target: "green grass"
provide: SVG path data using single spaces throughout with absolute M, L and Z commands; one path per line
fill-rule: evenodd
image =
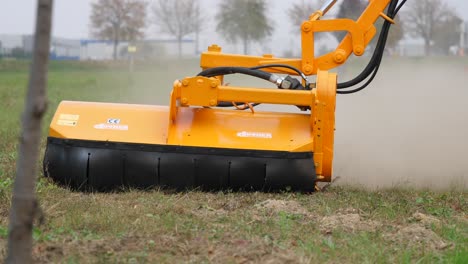
M 219 262 L 226 263 L 249 262 L 288 261 L 306 263 L 326 262 L 387 263 L 465 263 L 468 258 L 468 246 L 467 191 L 436 192 L 401 188 L 378 191 L 369 191 L 347 187 L 332 187 L 323 192 L 313 194 L 283 193 L 276 194 L 256 193 L 205 193 L 196 191 L 177 193 L 158 190 L 103 194 L 90 194 L 74 193 L 56 186 L 39 175 L 37 191 L 46 221 L 34 229 L 34 257 L 39 262 L 81 263 L 86 262 Z M 44 121 L 43 139 L 55 109 L 61 100 L 76 100 L 166 104 L 173 80 L 197 73 L 197 61 L 165 62 L 138 64 L 134 75 L 130 77 L 125 64 L 82 63 L 74 62 L 52 62 L 49 75 L 49 108 Z M 28 62 L 21 61 L 0 62 L 0 215 L 0 255 L 5 256 L 5 250 L 12 185 L 15 172 L 16 148 L 20 125 L 20 118 L 28 75 Z M 428 224 L 413 216 L 418 212 L 431 219 Z M 417 64 L 422 62 L 415 60 L 408 63 Z

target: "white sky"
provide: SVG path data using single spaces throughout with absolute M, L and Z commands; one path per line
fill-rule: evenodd
M 54 0 L 54 16 L 53 35 L 56 36 L 70 38 L 89 38 L 89 29 L 90 3 L 94 0 Z M 35 16 L 35 9 L 37 0 L 2 0 L 0 12 L 0 34 L 32 34 Z M 292 1 L 284 0 L 267 0 L 270 5 L 270 17 L 275 20 L 275 30 L 274 34 L 266 47 L 262 47 L 263 50 L 258 52 L 273 52 L 279 55 L 284 51 L 283 48 L 291 45 L 294 39 L 298 37 L 291 33 L 292 28 L 289 22 L 284 23 L 281 21 L 286 21 L 286 11 Z M 224 40 L 214 32 L 214 22 L 211 18 L 210 24 L 204 32 L 200 42 L 201 47 L 214 43 L 225 44 Z M 446 0 L 451 6 L 455 7 L 458 13 L 468 21 L 468 0 Z M 207 17 L 214 17 L 219 0 L 202 0 L 203 8 L 203 12 L 206 12 Z M 152 29 L 148 29 L 148 36 L 155 38 L 159 37 L 156 30 Z M 323 2 L 323 0 L 309 0 L 313 2 Z M 252 53 L 256 53 L 257 51 L 253 49 Z M 407 0 L 410 1 L 421 1 L 419 0 Z

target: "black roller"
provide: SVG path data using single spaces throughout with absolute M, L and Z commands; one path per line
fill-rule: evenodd
M 150 145 L 61 139 L 49 137 L 44 162 L 44 174 L 63 186 L 80 191 L 111 191 L 120 190 L 125 187 L 143 189 L 158 187 L 180 190 L 199 189 L 208 191 L 225 190 L 260 191 L 270 191 L 289 190 L 309 192 L 314 190 L 316 178 L 312 152 L 296 153 L 277 151 L 246 150 L 160 145 Z

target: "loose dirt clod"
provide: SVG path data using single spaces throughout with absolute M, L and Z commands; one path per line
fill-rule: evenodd
M 266 211 L 271 213 L 275 213 L 284 212 L 293 214 L 308 215 L 308 211 L 297 202 L 296 201 L 278 200 L 273 200 L 269 199 L 269 200 L 264 201 L 257 204 L 255 206 L 257 209 Z
M 375 230 L 382 225 L 378 222 L 370 220 L 363 220 L 359 213 L 340 213 L 342 212 L 336 214 L 328 216 L 323 217 L 321 220 L 320 228 L 323 233 L 328 234 L 332 233 L 335 229 L 342 229 L 348 232 L 367 231 L 371 232 Z M 345 210 L 351 212 L 357 210 Z
M 432 216 L 426 215 L 418 212 L 414 214 L 410 220 L 414 220 L 420 223 L 427 228 L 429 228 L 434 225 L 437 226 L 441 225 L 440 224 L 440 220 Z
M 447 248 L 452 245 L 446 242 L 435 233 L 431 230 L 425 227 L 420 224 L 410 224 L 412 225 L 402 227 L 394 234 L 388 234 L 384 236 L 394 242 L 406 244 L 410 246 L 417 246 L 419 247 L 424 246 L 429 247 L 432 249 L 442 250 Z

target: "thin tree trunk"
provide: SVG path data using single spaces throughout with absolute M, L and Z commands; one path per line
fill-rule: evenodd
M 116 39 L 114 39 L 113 48 L 113 60 L 117 60 L 117 54 L 118 40 Z
M 114 28 L 113 51 L 113 60 L 117 60 L 118 54 L 117 55 L 118 45 L 120 41 L 120 27 L 114 24 Z
M 199 53 L 199 31 L 201 30 L 197 29 L 195 32 L 195 55 L 198 55 Z
M 428 39 L 426 39 L 425 42 L 425 54 L 426 56 L 430 56 L 431 54 L 431 43 L 429 42 L 432 42 Z
M 178 43 L 178 58 L 181 59 L 182 57 L 182 39 L 183 41 L 182 37 L 178 37 L 177 39 Z
M 39 0 L 37 8 L 36 29 L 34 43 L 34 51 L 32 63 L 30 71 L 30 78 L 26 97 L 25 108 L 22 118 L 22 132 L 19 143 L 19 155 L 16 167 L 16 177 L 13 190 L 12 207 L 10 211 L 10 216 L 8 246 L 8 255 L 5 263 L 32 263 L 32 232 L 34 217 L 38 215 L 39 209 L 35 193 L 35 189 L 37 169 L 37 164 L 39 153 L 39 147 L 41 136 L 41 121 L 47 106 L 46 86 L 47 80 L 47 69 L 49 56 L 51 32 L 51 23 L 53 0 Z
M 243 39 L 244 54 L 247 55 L 248 53 L 248 40 L 245 36 Z

